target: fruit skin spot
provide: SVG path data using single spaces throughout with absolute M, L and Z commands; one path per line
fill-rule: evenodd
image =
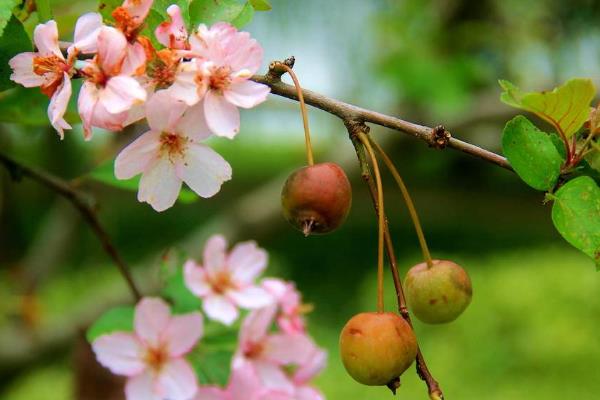
M 349 334 L 355 336 L 362 336 L 362 331 L 360 329 L 352 328 L 349 330 Z
M 442 298 L 445 304 L 449 303 L 448 302 L 448 299 L 446 295 L 442 295 Z
M 430 299 L 429 302 L 430 305 L 434 305 L 436 304 L 438 300 L 436 299 Z

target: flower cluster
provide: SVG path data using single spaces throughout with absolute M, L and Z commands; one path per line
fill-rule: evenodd
M 51 123 L 63 139 L 65 129 L 72 129 L 64 118 L 72 91 L 71 79 L 78 78 L 83 80 L 77 103 L 86 140 L 91 139 L 94 127 L 118 132 L 128 125 L 145 118 L 150 129 L 125 148 L 117 158 L 114 173 L 120 179 L 127 179 L 142 173 L 138 195 L 138 201 L 149 203 L 158 212 L 173 206 L 183 181 L 201 197 L 211 197 L 219 191 L 222 183 L 231 178 L 231 167 L 220 155 L 201 142 L 213 135 L 232 139 L 239 132 L 240 118 L 238 107 L 251 108 L 263 102 L 269 93 L 269 87 L 249 80 L 261 65 L 263 52 L 260 45 L 246 33 L 226 23 L 217 23 L 210 27 L 201 24 L 189 34 L 177 4 L 167 7 L 169 18 L 156 28 L 154 35 L 163 48 L 155 48 L 149 38 L 140 34 L 154 0 L 126 0 L 113 11 L 114 26 L 105 25 L 100 14 L 88 12 L 79 18 L 75 27 L 73 41 L 66 50 L 66 57 L 60 49 L 56 21 L 50 21 L 35 28 L 34 40 L 37 51 L 18 54 L 8 62 L 13 70 L 12 80 L 26 87 L 38 87 L 51 99 L 47 112 Z
M 225 388 L 212 385 L 199 385 L 192 367 L 185 357 L 196 347 L 203 332 L 203 319 L 199 311 L 171 317 L 168 305 L 159 298 L 145 298 L 138 303 L 135 313 L 134 332 L 113 332 L 98 337 L 92 344 L 99 362 L 116 374 L 127 376 L 126 393 L 128 400 L 324 400 L 323 395 L 309 383 L 325 366 L 327 355 L 314 342 L 305 329 L 304 312 L 300 294 L 292 283 L 269 277 L 258 283 L 254 282 L 267 266 L 267 253 L 253 242 L 239 243 L 228 253 L 226 240 L 219 234 L 207 240 L 201 265 L 191 260 L 184 265 L 184 279 L 186 287 L 202 300 L 202 308 L 209 319 L 230 325 L 239 317 L 238 307 L 251 310 L 242 321 L 237 348 L 232 360 L 230 379 Z

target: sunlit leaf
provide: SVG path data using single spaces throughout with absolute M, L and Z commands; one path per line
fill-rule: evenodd
M 127 180 L 120 180 L 115 177 L 114 172 L 114 160 L 110 160 L 101 164 L 93 170 L 87 175 L 90 178 L 107 185 L 123 189 L 137 192 L 141 175 Z M 199 197 L 192 191 L 186 188 L 182 188 L 179 195 L 178 200 L 180 202 L 186 204 L 195 202 Z
M 16 17 L 9 14 L 9 19 L 4 28 L 4 33 L 0 39 L 0 91 L 2 91 L 16 86 L 16 84 L 10 80 L 10 77 L 12 70 L 8 64 L 10 59 L 19 53 L 23 52 L 32 51 L 32 43 L 21 22 Z
M 272 9 L 272 7 L 269 1 L 267 0 L 249 0 L 249 2 L 256 11 L 268 11 Z
M 205 385 L 214 385 L 225 386 L 229 379 L 231 364 L 231 360 L 233 355 L 233 351 L 215 350 L 206 349 L 201 343 L 196 350 L 186 357 L 191 363 L 198 377 L 199 383 Z
M 589 153 L 585 158 L 590 167 L 598 172 L 600 172 L 600 145 L 596 145 L 599 147 L 594 147 L 592 152 Z
M 519 176 L 530 186 L 538 190 L 548 190 L 555 186 L 558 179 L 563 159 L 557 150 L 550 136 L 541 131 L 523 116 L 517 116 L 506 124 L 503 132 L 502 143 L 503 152 Z
M 229 0 L 193 0 L 190 4 L 189 8 L 190 16 L 190 21 L 193 27 L 201 23 L 208 25 L 221 21 L 233 23 L 237 20 L 237 27 L 239 28 L 241 23 L 246 23 L 250 20 L 246 14 L 249 13 L 248 9 L 253 10 L 252 6 L 248 7 L 247 1 Z
M 239 29 L 250 23 L 253 17 L 255 9 L 251 5 L 249 2 L 244 5 L 244 7 L 240 13 L 235 19 L 231 21 L 232 25 Z
M 98 10 L 102 16 L 105 21 L 113 21 L 112 12 L 124 2 L 121 0 L 99 0 L 98 5 Z
M 563 85 L 549 92 L 524 92 L 516 86 L 508 81 L 504 80 L 499 81 L 500 85 L 504 90 L 501 96 L 501 100 L 508 105 L 531 112 L 553 125 L 558 132 L 563 134 L 568 138 L 580 129 L 589 116 L 590 110 L 590 103 L 595 95 L 595 88 L 593 83 L 590 79 L 576 78 L 568 81 Z
M 568 182 L 557 191 L 554 195 L 550 196 L 554 201 L 552 212 L 552 219 L 555 227 L 565 240 L 592 258 L 595 262 L 598 269 L 600 269 L 600 189 L 594 180 L 587 176 L 581 176 Z
M 0 38 L 3 34 L 4 30 L 10 19 L 12 15 L 12 11 L 15 6 L 21 1 L 17 0 L 0 0 Z
M 88 330 L 86 334 L 87 339 L 90 343 L 100 336 L 114 332 L 121 331 L 129 332 L 133 330 L 133 324 L 135 311 L 133 306 L 119 306 L 121 307 L 116 307 L 109 310 L 99 317 Z

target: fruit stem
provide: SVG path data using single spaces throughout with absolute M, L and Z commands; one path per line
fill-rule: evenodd
M 301 111 L 303 122 L 305 137 L 305 141 L 308 165 L 310 166 L 314 165 L 314 160 L 311 142 L 308 119 L 307 112 L 302 90 L 298 79 L 295 73 L 292 68 L 287 65 L 283 63 L 277 63 L 282 68 L 289 74 L 293 81 L 296 89 Z
M 384 151 L 383 148 L 370 137 L 369 138 L 370 141 L 380 154 L 384 162 L 396 181 L 399 187 L 405 202 L 414 226 L 424 258 L 429 269 L 433 266 L 432 258 L 427 244 L 417 212 L 409 192 L 402 178 L 394 164 Z
M 383 187 L 378 162 L 368 137 L 364 132 L 359 132 L 358 136 L 370 156 L 374 172 L 377 187 L 378 225 L 378 264 L 377 287 L 377 312 L 384 312 L 383 287 L 383 278 L 384 242 L 384 231 L 385 217 L 384 206 Z

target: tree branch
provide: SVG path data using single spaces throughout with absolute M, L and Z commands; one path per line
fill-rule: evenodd
M 355 121 L 344 121 L 357 155 L 363 180 L 367 183 L 376 214 L 379 215 L 377 203 L 377 192 L 365 153 L 365 150 L 358 136 L 359 132 L 368 133 L 369 129 L 364 123 Z M 384 233 L 385 247 L 391 270 L 398 303 L 398 310 L 401 315 L 412 328 L 412 324 L 406 304 L 405 296 L 400 278 L 395 254 L 388 225 L 387 217 L 384 214 Z M 418 375 L 427 385 L 430 398 L 434 400 L 443 400 L 443 394 L 439 385 L 428 369 L 426 362 L 419 347 L 417 347 L 416 367 Z
M 80 212 L 84 220 L 90 227 L 102 245 L 104 251 L 108 254 L 115 264 L 126 281 L 129 288 L 136 301 L 140 299 L 141 295 L 135 284 L 127 266 L 114 246 L 108 234 L 102 226 L 96 215 L 95 211 L 83 195 L 71 187 L 69 183 L 57 177 L 40 170 L 25 166 L 10 158 L 0 153 L 0 161 L 7 169 L 13 180 L 19 180 L 22 176 L 26 176 L 47 187 L 70 201 L 75 208 Z
M 345 121 L 354 121 L 364 123 L 370 123 L 378 125 L 411 135 L 425 141 L 429 146 L 441 149 L 448 147 L 458 150 L 512 171 L 512 168 L 505 157 L 471 144 L 452 137 L 450 133 L 441 125 L 434 128 L 420 125 L 374 111 L 366 109 L 331 98 L 309 90 L 303 89 L 302 93 L 306 103 L 336 116 Z M 286 71 L 277 66 L 283 63 L 291 67 L 295 64 L 292 57 L 282 62 L 272 62 L 266 75 L 254 75 L 251 79 L 256 82 L 264 84 L 270 87 L 273 94 L 297 101 L 298 97 L 294 86 L 281 82 L 281 76 Z

